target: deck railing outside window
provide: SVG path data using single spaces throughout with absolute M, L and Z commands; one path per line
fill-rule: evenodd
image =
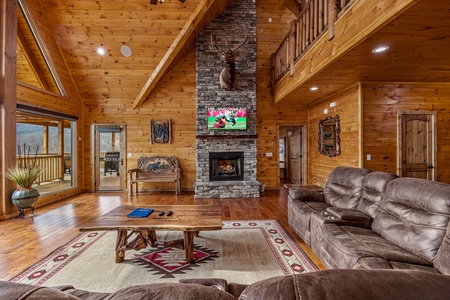
M 334 35 L 334 23 L 339 16 L 339 12 L 351 5 L 355 0 L 308 0 L 296 20 L 292 21 L 290 30 L 277 49 L 272 56 L 272 88 L 290 69 L 293 76 L 293 67 L 295 63 L 323 33 L 328 29 L 330 40 Z
M 38 154 L 36 158 L 37 165 L 41 166 L 42 170 L 41 174 L 36 182 L 38 184 L 45 182 L 49 182 L 57 179 L 64 180 L 64 175 L 66 171 L 65 164 L 65 160 L 70 160 L 70 156 L 65 155 L 63 156 L 55 154 Z M 17 156 L 17 164 L 21 160 L 26 159 L 22 156 Z

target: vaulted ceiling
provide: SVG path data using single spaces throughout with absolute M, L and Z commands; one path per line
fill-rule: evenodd
M 53 29 L 79 93 L 83 101 L 95 101 L 103 99 L 120 99 L 125 103 L 137 107 L 143 103 L 162 76 L 195 48 L 195 36 L 211 21 L 231 4 L 234 0 L 186 0 L 183 4 L 178 0 L 165 0 L 163 4 L 151 5 L 149 0 L 80 0 L 40 0 L 46 15 Z M 450 78 L 449 72 L 450 58 L 448 29 L 450 25 L 450 8 L 447 0 L 418 0 L 416 4 L 347 52 L 321 72 L 311 77 L 303 84 L 292 90 L 283 100 L 306 106 L 343 89 L 359 81 L 448 82 Z M 56 88 L 45 68 L 45 64 L 38 58 L 34 64 L 26 59 L 26 50 L 19 44 L 18 62 L 26 69 L 38 69 L 38 75 L 30 79 L 35 86 L 47 85 L 47 89 L 55 92 Z M 389 52 L 383 55 L 376 56 L 371 52 L 372 48 L 381 43 L 387 43 L 390 47 Z M 120 50 L 123 45 L 129 46 L 133 54 L 129 57 L 123 56 Z M 290 10 L 295 14 L 297 0 L 279 0 L 290 4 Z M 23 21 L 19 16 L 19 30 L 29 39 Z M 312 85 L 320 86 L 320 90 L 313 93 L 308 89 Z M 99 55 L 97 48 L 104 47 L 106 55 Z
M 143 103 L 156 82 L 183 58 L 195 48 L 195 36 L 210 22 L 231 4 L 234 0 L 188 0 L 182 3 L 178 0 L 165 0 L 163 4 L 151 5 L 149 0 L 116 0 L 78 1 L 40 0 L 49 21 L 80 95 L 83 100 L 105 99 L 114 98 L 139 106 Z M 20 51 L 19 59 L 23 64 L 23 68 L 30 70 L 32 66 L 26 64 L 25 51 Z M 124 44 L 132 50 L 131 56 L 127 57 L 121 53 L 121 48 Z M 29 79 L 31 84 L 45 88 L 37 77 Z M 25 22 L 19 13 L 19 28 L 24 27 Z M 98 51 L 100 47 L 106 51 L 102 56 Z M 151 88 L 151 78 L 156 79 Z M 18 77 L 19 81 L 25 81 Z

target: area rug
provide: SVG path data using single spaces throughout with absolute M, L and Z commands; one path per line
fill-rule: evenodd
M 177 282 L 181 279 L 190 278 L 223 278 L 230 282 L 248 284 L 270 277 L 316 271 L 316 266 L 276 220 L 251 220 L 249 221 L 223 221 L 223 229 L 218 231 L 203 231 L 195 239 L 195 262 L 188 264 L 183 261 L 185 251 L 170 247 L 147 248 L 140 251 L 127 251 L 123 262 L 115 264 L 115 252 L 116 232 L 91 232 L 83 233 L 69 243 L 59 248 L 9 281 L 50 286 L 70 284 L 80 289 L 109 292 L 132 285 L 162 282 Z M 166 231 L 157 231 L 157 240 L 170 240 L 182 238 L 182 232 Z

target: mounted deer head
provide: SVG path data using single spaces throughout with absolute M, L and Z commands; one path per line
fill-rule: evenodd
M 229 91 L 234 88 L 235 78 L 235 58 L 238 54 L 238 52 L 234 52 L 246 42 L 248 38 L 247 33 L 244 41 L 234 48 L 233 49 L 229 47 L 226 41 L 227 50 L 223 50 L 219 47 L 218 47 L 216 42 L 211 33 L 211 44 L 209 47 L 210 50 L 219 53 L 221 58 L 225 65 L 219 76 L 220 80 L 220 86 L 225 90 Z

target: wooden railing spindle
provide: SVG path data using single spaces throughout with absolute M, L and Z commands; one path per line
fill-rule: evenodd
M 343 10 L 346 6 L 350 6 L 354 0 L 308 0 L 304 6 L 297 19 L 291 23 L 290 29 L 288 33 L 272 56 L 272 77 L 271 81 L 272 91 L 274 86 L 285 74 L 290 69 L 290 76 L 294 75 L 294 64 L 320 36 L 328 29 L 328 37 L 330 41 L 335 35 L 334 24 L 339 16 L 339 11 Z

